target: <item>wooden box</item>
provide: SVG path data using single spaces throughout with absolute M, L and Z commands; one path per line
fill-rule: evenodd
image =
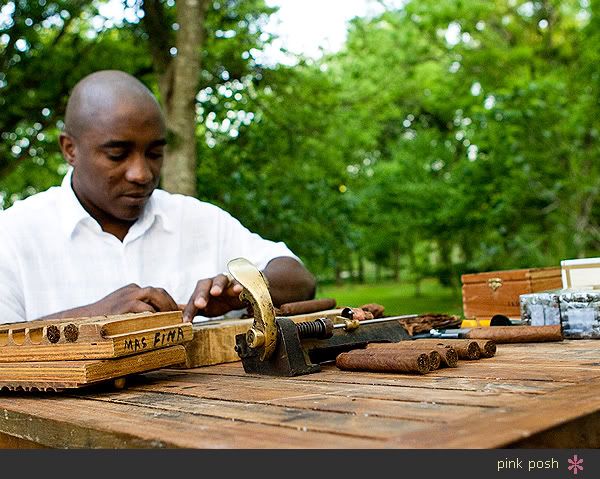
M 520 307 L 520 295 L 542 291 L 562 288 L 561 269 L 557 268 L 542 268 L 496 271 L 462 275 L 462 288 L 463 310 L 465 318 L 469 319 L 473 318 L 481 320 L 486 320 L 497 314 L 501 314 L 519 320 L 521 316 Z
M 580 259 L 565 260 L 561 261 L 562 279 L 562 287 L 566 289 L 576 288 L 577 289 L 600 289 L 600 258 L 584 258 Z

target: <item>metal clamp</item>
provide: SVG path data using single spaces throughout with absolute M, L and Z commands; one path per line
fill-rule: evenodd
M 270 296 L 266 279 L 262 273 L 249 261 L 243 258 L 238 258 L 228 262 L 228 269 L 233 278 L 244 288 L 240 296 L 241 301 L 249 303 L 252 308 L 254 319 L 253 327 L 247 332 L 246 338 L 249 346 L 260 351 L 261 361 L 269 358 L 275 351 L 277 331 L 275 323 L 275 313 L 273 304 Z

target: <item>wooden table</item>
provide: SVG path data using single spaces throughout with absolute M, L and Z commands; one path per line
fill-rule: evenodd
M 245 374 L 239 362 L 190 370 L 169 369 L 137 376 L 126 389 L 117 391 L 105 387 L 58 394 L 27 394 L 3 393 L 0 397 L 0 446 L 24 447 L 38 445 L 63 448 L 78 447 L 299 448 L 474 448 L 521 447 L 600 447 L 600 341 L 580 341 L 550 343 L 499 345 L 496 357 L 472 362 L 460 361 L 458 368 L 439 370 L 424 376 L 393 374 L 343 372 L 328 364 L 320 373 L 294 378 L 259 377 Z

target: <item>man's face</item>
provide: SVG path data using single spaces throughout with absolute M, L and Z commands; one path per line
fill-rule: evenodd
M 112 225 L 134 222 L 141 214 L 146 203 L 158 183 L 163 161 L 163 152 L 165 144 L 165 129 L 163 120 L 157 107 L 151 103 L 132 106 L 125 104 L 98 112 L 77 137 L 66 135 L 60 141 L 66 159 L 74 167 L 73 176 L 73 187 L 77 196 L 84 207 L 100 224 L 106 230 L 110 230 Z

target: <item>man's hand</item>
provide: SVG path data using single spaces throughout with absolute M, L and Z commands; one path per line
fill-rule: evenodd
M 164 289 L 160 288 L 146 287 L 142 288 L 136 284 L 130 284 L 113 292 L 96 302 L 88 305 L 52 314 L 38 319 L 54 319 L 89 316 L 112 315 L 130 313 L 178 311 L 180 309 L 174 300 Z
M 152 312 L 175 311 L 180 310 L 172 297 L 163 288 L 146 287 L 142 288 L 136 284 L 129 284 L 108 295 L 89 307 L 98 310 L 102 314 L 116 314 L 146 312 Z
M 244 306 L 238 297 L 244 288 L 237 281 L 231 280 L 226 274 L 220 274 L 212 278 L 205 279 L 198 281 L 195 289 L 183 311 L 183 318 L 184 322 L 191 322 L 198 313 L 208 317 L 219 316 L 233 310 L 240 309 Z

